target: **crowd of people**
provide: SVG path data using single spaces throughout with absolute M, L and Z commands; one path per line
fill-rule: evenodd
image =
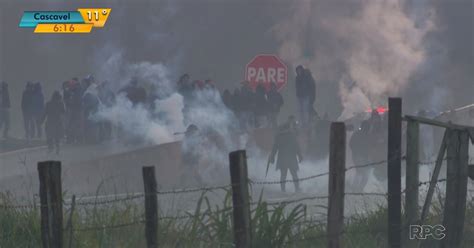
M 316 84 L 310 70 L 297 65 L 294 83 L 296 94 L 299 118 L 291 117 L 279 126 L 278 117 L 285 102 L 275 83 L 252 85 L 249 81 L 244 81 L 232 91 L 227 89 L 220 92 L 211 80 L 192 80 L 188 74 L 182 75 L 177 81 L 174 91 L 182 96 L 184 125 L 188 127 L 185 137 L 192 137 L 201 131 L 189 117 L 195 106 L 203 103 L 201 97 L 214 98 L 203 101 L 217 101 L 224 105 L 236 119 L 239 130 L 243 131 L 263 127 L 271 127 L 275 132 L 274 144 L 268 163 L 274 163 L 277 156 L 276 168 L 281 172 L 281 180 L 285 182 L 288 170 L 295 181 L 297 177 L 298 165 L 302 158 L 302 154 L 308 154 L 310 159 L 319 159 L 327 157 L 330 120 L 325 116 L 321 118 L 315 110 Z M 121 126 L 103 118 L 97 118 L 96 114 L 100 109 L 114 106 L 121 94 L 133 107 L 140 106 L 149 111 L 151 118 L 162 118 L 156 111 L 157 100 L 167 97 L 159 94 L 153 85 L 145 85 L 136 78 L 132 78 L 127 85 L 117 90 L 106 80 L 98 84 L 92 75 L 81 79 L 73 78 L 62 83 L 62 89 L 54 91 L 50 99 L 46 103 L 41 82 L 26 82 L 21 99 L 21 107 L 26 142 L 36 139 L 42 139 L 45 133 L 49 151 L 59 153 L 61 143 L 74 144 L 95 144 L 109 140 L 114 136 L 121 138 Z M 354 164 L 363 164 L 373 161 L 381 161 L 386 157 L 387 115 L 374 110 L 369 119 L 363 120 L 358 128 L 353 133 L 349 143 Z M 0 82 L 0 129 L 5 139 L 9 137 L 11 101 L 7 82 Z M 357 168 L 352 187 L 362 192 L 372 171 L 377 180 L 383 181 L 386 173 L 381 166 L 374 169 L 368 168 Z M 300 149 L 297 129 L 307 132 L 303 140 L 307 141 L 306 146 Z M 184 154 L 184 161 L 192 164 L 199 160 L 197 154 Z M 295 183 L 295 188 L 299 191 L 299 185 Z M 286 191 L 283 184 L 281 190 Z M 474 110 L 470 112 L 474 117 Z
M 269 126 L 276 127 L 277 123 L 277 117 L 284 102 L 282 95 L 278 91 L 275 83 L 270 83 L 268 91 L 263 84 L 258 84 L 254 90 L 249 82 L 245 81 L 241 83 L 241 87 L 235 88 L 232 93 L 227 89 L 222 92 L 221 97 L 223 103 L 235 116 L 239 121 L 240 126 L 245 129 Z M 178 92 L 184 97 L 184 110 L 185 116 L 193 102 L 194 93 L 201 90 L 217 90 L 211 80 L 202 81 L 196 80 L 191 82 L 188 74 L 184 74 L 178 82 Z
M 111 106 L 114 104 L 115 94 L 110 88 L 108 82 L 104 82 L 98 85 L 92 76 L 88 76 L 81 81 L 77 78 L 66 81 L 62 84 L 62 89 L 54 91 L 49 101 L 45 101 L 41 82 L 27 82 L 23 91 L 21 98 L 21 109 L 23 120 L 23 124 L 26 142 L 28 143 L 33 139 L 42 139 L 45 134 L 50 153 L 55 150 L 59 154 L 59 144 L 63 141 L 70 144 L 81 143 L 96 143 L 111 138 L 112 124 L 106 121 L 97 121 L 92 116 L 98 111 L 99 105 Z M 10 118 L 10 110 L 11 106 L 10 95 L 7 82 L 0 82 L 0 130 L 3 130 L 3 138 L 6 139 L 10 138 L 9 133 L 11 121 Z
M 116 91 L 107 80 L 98 84 L 93 76 L 88 76 L 80 80 L 75 77 L 62 83 L 62 88 L 53 92 L 51 98 L 46 102 L 41 83 L 26 82 L 21 99 L 21 108 L 26 142 L 36 139 L 42 139 L 45 134 L 49 152 L 60 153 L 60 143 L 75 144 L 95 144 L 112 139 L 112 132 L 116 136 L 121 136 L 122 128 L 109 120 L 97 118 L 96 113 L 103 107 L 111 107 L 115 105 L 119 95 L 123 95 L 134 107 L 139 105 L 148 110 L 152 118 L 161 118 L 155 112 L 157 99 L 164 98 L 155 92 L 154 87 L 145 87 L 134 77 L 127 85 Z M 241 82 L 240 86 L 232 91 L 228 90 L 218 91 L 212 80 L 192 80 L 188 74 L 183 74 L 177 82 L 175 89 L 183 98 L 183 114 L 185 127 L 193 124 L 189 117 L 189 113 L 196 104 L 203 104 L 197 101 L 198 97 L 216 95 L 222 103 L 238 121 L 239 130 L 246 131 L 250 129 L 262 127 L 278 128 L 278 116 L 284 104 L 284 100 L 275 83 L 253 85 L 247 81 Z M 299 106 L 300 121 L 304 125 L 309 124 L 315 113 L 313 106 L 315 98 L 315 83 L 309 70 L 298 65 L 296 72 L 295 84 Z M 3 138 L 8 138 L 10 123 L 10 96 L 7 83 L 2 81 L 0 89 L 0 126 L 3 130 Z M 286 123 L 282 126 L 292 126 L 284 130 L 294 130 L 297 124 L 296 119 L 292 118 L 294 125 Z M 297 164 L 290 169 L 291 174 L 296 178 Z M 286 167 L 280 161 L 282 174 L 286 178 Z M 282 145 L 279 151 L 283 154 L 285 149 Z M 206 95 L 199 92 L 213 93 Z M 296 137 L 293 132 L 289 137 Z
M 68 144 L 98 143 L 111 139 L 114 126 L 110 121 L 100 120 L 94 117 L 101 106 L 110 107 L 115 104 L 117 95 L 122 94 L 131 102 L 133 106 L 141 105 L 153 113 L 156 108 L 155 101 L 160 98 L 153 90 L 147 92 L 146 88 L 135 77 L 127 85 L 117 91 L 113 90 L 108 81 L 97 83 L 93 76 L 88 76 L 80 80 L 75 77 L 62 83 L 62 89 L 54 91 L 49 101 L 45 100 L 41 82 L 26 82 L 21 99 L 21 107 L 25 137 L 25 141 L 29 142 L 34 139 L 42 139 L 44 132 L 48 144 L 49 150 L 59 152 L 59 143 L 63 141 Z M 279 112 L 284 103 L 283 97 L 278 91 L 275 82 L 268 85 L 268 89 L 262 84 L 257 85 L 254 90 L 248 81 L 242 82 L 240 87 L 234 89 L 232 93 L 228 90 L 223 90 L 221 94 L 215 86 L 212 80 L 191 80 L 189 74 L 183 74 L 176 83 L 176 91 L 183 96 L 183 114 L 186 125 L 192 124 L 187 119 L 189 109 L 195 104 L 194 99 L 198 92 L 205 90 L 217 92 L 222 102 L 235 116 L 239 121 L 240 127 L 245 129 L 268 126 L 276 127 Z M 0 127 L 3 131 L 3 137 L 8 138 L 10 123 L 10 96 L 7 83 L 2 81 L 0 89 Z M 117 127 L 119 133 L 121 128 Z

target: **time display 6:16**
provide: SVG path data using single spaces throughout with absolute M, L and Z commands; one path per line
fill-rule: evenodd
M 74 32 L 75 29 L 74 24 L 55 24 L 53 28 L 53 31 L 56 32 Z

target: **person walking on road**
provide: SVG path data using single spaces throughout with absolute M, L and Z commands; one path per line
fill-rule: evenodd
M 53 94 L 51 99 L 46 105 L 45 111 L 42 119 L 42 123 L 45 122 L 45 133 L 47 138 L 48 150 L 50 153 L 55 149 L 56 154 L 59 154 L 60 146 L 60 141 L 64 134 L 63 131 L 64 126 L 63 125 L 63 119 L 65 112 L 65 107 L 60 94 L 57 90 Z
M 289 170 L 293 179 L 295 190 L 296 192 L 300 192 L 300 190 L 297 173 L 299 166 L 298 164 L 302 162 L 302 157 L 300 148 L 297 140 L 296 127 L 296 121 L 294 117 L 290 116 L 287 123 L 280 127 L 279 131 L 275 138 L 275 139 L 271 153 L 269 157 L 269 164 L 273 164 L 275 161 L 275 156 L 277 156 L 276 170 L 280 170 L 281 188 L 282 192 L 286 192 L 285 181 Z

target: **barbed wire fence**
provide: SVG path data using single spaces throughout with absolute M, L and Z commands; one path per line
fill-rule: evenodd
M 146 197 L 145 193 L 140 192 L 125 195 L 123 194 L 118 194 L 91 196 L 80 198 L 75 202 L 75 206 L 95 206 L 114 204 L 132 201 L 142 200 Z M 73 228 L 73 232 L 84 232 L 123 228 L 146 224 L 147 220 L 142 216 L 131 221 L 122 223 L 115 223 L 108 225 L 85 226 L 77 228 Z M 224 185 L 205 187 L 176 189 L 156 191 L 156 195 L 175 195 L 191 193 L 204 193 L 219 190 L 229 191 L 233 185 Z M 299 203 L 318 200 L 326 200 L 331 196 L 327 195 L 313 195 L 311 196 L 306 196 L 294 199 L 288 198 L 275 201 L 269 200 L 250 202 L 250 205 L 254 206 L 264 202 L 269 206 L 279 206 Z M 248 179 L 248 184 L 253 185 L 270 185 L 295 182 L 301 182 L 318 179 L 325 176 L 329 176 L 329 172 L 325 172 L 301 178 L 278 181 L 261 181 Z M 209 211 L 204 211 L 199 214 L 193 214 L 189 213 L 170 216 L 159 216 L 156 220 L 163 221 L 178 221 L 188 219 L 204 219 L 209 216 Z M 0 201 L 0 209 L 13 210 L 28 210 L 46 208 L 51 207 L 51 204 L 41 205 L 43 204 L 24 204 L 14 205 L 2 204 Z M 363 168 L 381 166 L 386 166 L 389 161 L 386 160 L 364 164 L 351 166 L 345 169 L 346 172 Z M 360 197 L 369 196 L 387 197 L 389 193 L 373 192 L 347 192 L 343 195 L 348 196 Z M 328 223 L 323 220 L 305 220 L 300 223 L 324 225 Z M 220 210 L 211 211 L 214 213 L 229 213 L 233 210 L 231 206 Z M 431 180 L 420 182 L 415 190 L 422 186 L 431 184 Z M 425 161 L 418 163 L 421 165 L 434 164 L 436 161 Z M 65 206 L 71 206 L 71 200 L 65 200 L 61 203 Z M 323 204 L 317 204 L 313 206 L 316 206 L 327 210 L 328 206 Z M 446 178 L 436 180 L 436 183 L 446 182 Z M 400 193 L 403 194 L 412 189 L 405 189 Z M 349 217 L 345 217 L 346 220 L 353 220 Z M 405 155 L 401 159 L 406 160 Z M 326 235 L 320 238 L 328 238 Z M 294 242 L 289 239 L 289 243 Z

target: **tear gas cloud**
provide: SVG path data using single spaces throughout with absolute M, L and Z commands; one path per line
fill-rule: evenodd
M 181 95 L 176 92 L 176 82 L 170 79 L 169 70 L 167 67 L 161 64 L 154 64 L 149 62 L 129 63 L 124 60 L 120 52 L 110 55 L 102 64 L 98 71 L 98 77 L 111 79 L 113 91 L 118 91 L 132 80 L 137 80 L 140 84 L 148 89 L 148 94 L 156 96 L 155 104 L 156 108 L 152 114 L 160 118 L 152 118 L 145 107 L 141 105 L 133 106 L 123 94 L 119 94 L 116 104 L 110 107 L 102 107 L 97 115 L 99 119 L 102 118 L 111 121 L 122 128 L 133 133 L 140 132 L 143 137 L 155 144 L 159 144 L 171 140 L 175 132 L 183 131 L 185 122 L 188 124 L 194 124 L 205 128 L 214 128 L 221 134 L 227 133 L 235 121 L 233 115 L 223 104 L 219 93 L 214 90 L 206 90 L 196 91 L 190 108 L 188 120 L 184 120 L 182 111 L 184 107 L 183 99 Z M 159 131 L 152 131 L 156 129 L 162 129 Z
M 282 20 L 274 27 L 273 31 L 281 44 L 279 51 L 280 55 L 294 66 L 298 64 L 307 65 L 314 73 L 318 79 L 328 79 L 339 83 L 339 94 L 343 108 L 341 119 L 349 118 L 355 113 L 363 112 L 373 107 L 386 104 L 386 96 L 400 96 L 409 86 L 411 76 L 427 58 L 423 45 L 423 40 L 427 33 L 433 30 L 434 14 L 423 20 L 423 25 L 416 25 L 416 19 L 411 18 L 405 8 L 406 1 L 390 0 L 380 1 L 293 1 L 293 12 L 289 18 Z M 424 8 L 431 9 L 427 3 Z
M 117 126 L 123 135 L 143 140 L 150 144 L 160 144 L 182 139 L 178 135 L 184 131 L 188 125 L 193 124 L 197 126 L 203 134 L 200 145 L 191 147 L 183 146 L 184 150 L 192 149 L 206 156 L 202 159 L 209 165 L 203 174 L 210 177 L 210 173 L 217 167 L 224 168 L 223 164 L 227 164 L 227 153 L 233 149 L 237 149 L 239 145 L 232 141 L 233 134 L 237 129 L 237 120 L 233 113 L 223 104 L 220 94 L 217 90 L 204 88 L 193 92 L 192 101 L 185 106 L 181 95 L 177 92 L 175 80 L 171 79 L 170 70 L 162 64 L 156 64 L 148 62 L 129 63 L 124 60 L 120 52 L 116 52 L 104 57 L 106 61 L 98 61 L 100 65 L 97 76 L 101 78 L 110 78 L 112 83 L 111 87 L 116 91 L 128 84 L 133 78 L 148 89 L 148 94 L 156 96 L 155 105 L 156 107 L 151 114 L 148 109 L 141 105 L 134 106 L 123 94 L 119 94 L 114 105 L 101 107 L 94 117 L 98 120 L 107 120 Z M 211 137 L 210 140 L 204 137 Z
M 438 110 L 466 103 L 473 99 L 461 88 L 473 88 L 471 71 L 465 69 L 472 61 L 472 54 L 465 42 L 459 43 L 459 27 L 454 32 L 451 14 L 469 5 L 468 1 L 450 5 L 441 1 L 391 0 L 338 1 L 302 0 L 289 2 L 276 2 L 262 1 L 254 5 L 230 1 L 226 4 L 238 6 L 245 10 L 254 7 L 259 14 L 274 11 L 279 14 L 272 17 L 268 25 L 257 31 L 271 37 L 273 43 L 269 43 L 283 60 L 292 68 L 301 63 L 311 69 L 317 81 L 338 85 L 337 92 L 317 92 L 317 110 L 335 111 L 335 108 L 324 104 L 325 95 L 337 94 L 342 107 L 342 113 L 335 115 L 345 120 L 355 114 L 379 105 L 385 105 L 387 96 L 407 96 L 408 109 L 427 108 Z M 185 68 L 200 67 L 208 61 L 220 61 L 219 48 L 211 49 L 203 56 L 196 55 L 201 46 L 205 48 L 216 40 L 221 41 L 218 46 L 225 46 L 230 41 L 224 38 L 229 30 L 213 34 L 200 29 L 192 30 L 187 20 L 196 17 L 196 11 L 185 1 L 170 2 L 163 1 L 167 15 L 150 16 L 156 32 L 140 34 L 149 42 L 156 42 L 166 48 L 160 53 L 173 55 L 165 59 L 174 61 L 171 66 L 142 60 L 135 62 L 127 61 L 124 55 L 134 42 L 116 42 L 124 47 L 110 50 L 105 63 L 101 59 L 98 75 L 113 81 L 121 87 L 133 77 L 139 77 L 142 82 L 149 84 L 161 99 L 169 104 L 160 111 L 166 116 L 154 122 L 140 109 L 135 109 L 122 102 L 99 115 L 119 123 L 133 119 L 133 123 L 123 125 L 132 129 L 142 127 L 141 135 L 156 144 L 175 139 L 172 134 L 185 128 L 184 123 L 194 123 L 206 130 L 213 130 L 226 139 L 224 148 L 216 146 L 216 152 L 236 147 L 228 138 L 236 119 L 223 105 L 218 95 L 211 91 L 203 91 L 198 95 L 188 120 L 184 120 L 182 114 L 183 103 L 179 96 L 169 97 L 176 91 L 175 82 L 179 74 L 186 72 Z M 233 62 L 215 66 L 217 86 L 222 89 L 228 86 L 230 81 L 238 82 L 240 78 L 229 79 L 223 76 Z M 198 5 L 206 6 L 210 13 L 225 13 L 229 10 L 220 4 L 204 1 Z M 219 19 L 219 24 L 210 23 L 212 28 L 216 25 L 232 27 L 235 20 L 230 14 L 227 18 Z M 468 54 L 458 60 L 453 55 L 464 49 Z M 249 46 L 242 43 L 244 53 L 253 53 Z M 466 14 L 461 19 L 469 22 L 473 14 Z M 216 17 L 212 14 L 201 22 L 206 23 Z M 217 157 L 210 160 L 224 162 L 226 157 Z M 294 96 L 284 93 L 288 104 Z M 443 84 L 445 80 L 456 80 L 451 85 Z M 450 68 L 442 76 L 442 68 Z M 421 99 L 417 96 L 422 93 L 427 98 Z M 439 38 L 450 33 L 450 38 Z M 249 27 L 249 33 L 256 31 Z M 134 118 L 129 117 L 132 110 Z M 467 35 L 466 40 L 473 38 Z M 167 119 L 172 116 L 173 122 Z M 157 60 L 164 61 L 164 57 Z

